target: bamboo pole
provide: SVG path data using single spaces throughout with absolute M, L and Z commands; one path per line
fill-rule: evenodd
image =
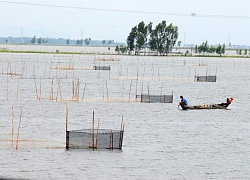
M 138 78 L 136 81 L 136 87 L 135 98 L 136 101 L 137 97 L 136 99 L 137 94 L 137 90 Z
M 100 119 L 98 119 L 98 124 L 96 138 L 96 145 L 95 146 L 97 150 L 98 147 L 98 138 L 99 128 L 100 124 L 99 126 L 100 122 Z
M 132 80 L 131 78 L 130 89 L 129 94 L 129 98 L 128 102 L 130 102 L 131 89 L 132 84 Z
M 42 85 L 41 86 L 42 82 L 40 77 L 40 89 L 39 93 L 40 91 L 39 100 L 40 102 L 42 89 L 41 87 Z
M 161 89 L 160 102 L 162 102 L 162 93 L 163 85 L 163 81 L 162 84 Z
M 196 74 L 196 69 L 195 67 L 195 72 L 194 81 L 198 80 L 197 79 Z
M 16 143 L 16 149 L 18 149 L 19 138 L 20 130 L 21 120 L 22 114 L 22 110 L 21 110 L 19 123 L 18 130 L 17 138 Z
M 7 70 L 6 74 L 8 75 L 9 64 L 10 64 L 8 61 Z
M 91 132 L 93 132 L 92 137 L 92 147 L 94 151 L 94 144 L 95 146 L 94 141 L 94 110 L 93 112 L 93 116 L 92 127 L 93 131 Z
M 8 84 L 8 75 L 7 77 L 7 87 L 6 91 L 7 89 L 6 98 L 8 102 L 9 91 L 8 93 L 9 90 L 8 87 L 9 89 Z
M 141 94 L 142 96 L 143 92 L 144 81 L 142 81 L 142 86 L 141 90 Z
M 72 63 L 73 75 L 73 79 L 75 77 L 74 74 L 75 76 L 74 63 L 74 59 Z
M 80 81 L 78 77 L 77 90 L 77 100 L 79 103 L 79 99 L 80 89 Z
M 50 66 L 49 70 L 50 68 L 49 73 L 49 77 L 50 77 L 52 66 L 52 60 Z
M 59 83 L 60 79 L 57 78 L 57 82 L 58 86 L 57 90 L 56 101 L 57 102 L 60 89 L 60 84 Z
M 110 136 L 109 149 L 111 149 L 112 143 L 111 144 L 112 140 L 112 129 L 110 132 Z
M 17 92 L 17 99 L 18 101 L 19 88 L 19 77 L 18 79 Z
M 111 147 L 113 151 L 113 133 L 111 129 Z
M 108 101 L 108 88 L 107 81 L 106 79 L 106 84 L 107 96 L 107 103 Z
M 82 102 L 84 97 L 86 86 L 86 82 L 84 88 L 84 89 L 82 97 Z
M 150 101 L 150 96 L 149 85 L 149 81 L 148 84 L 148 91 L 149 103 Z
M 74 88 L 74 78 L 72 81 L 72 99 L 74 99 L 74 91 L 75 93 Z
M 10 64 L 10 70 L 9 74 L 11 75 L 11 79 L 12 79 L 12 75 L 13 73 L 11 63 Z
M 52 77 L 51 87 L 50 100 L 53 100 L 53 79 Z
M 62 100 L 62 94 L 61 90 L 60 86 L 61 88 L 60 84 L 60 80 L 59 78 L 59 83 L 60 95 L 60 100 Z
M 91 138 L 92 132 L 92 128 L 90 128 L 89 131 L 89 148 L 91 148 L 91 142 L 92 136 Z
M 12 145 L 13 147 L 14 137 L 14 109 L 12 105 Z
M 102 90 L 103 102 L 104 100 L 104 85 L 102 85 Z
M 34 77 L 34 81 L 36 92 L 37 100 L 38 98 L 38 93 L 36 83 L 36 81 Z
M 120 131 L 119 145 L 119 149 L 122 149 L 122 144 L 123 138 L 122 140 L 123 133 L 122 129 L 123 123 L 123 117 L 122 115 L 122 119 Z
M 33 65 L 33 78 L 35 78 L 35 65 Z
M 46 64 L 45 65 L 44 76 L 45 78 L 46 70 Z
M 68 129 L 68 102 L 66 100 L 66 132 Z
M 65 126 L 66 132 L 66 149 L 70 148 L 69 147 L 69 138 L 68 125 L 68 103 L 66 100 L 66 123 L 65 124 L 66 128 Z

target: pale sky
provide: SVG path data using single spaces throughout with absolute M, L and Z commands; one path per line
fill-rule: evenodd
M 171 23 L 179 28 L 179 39 L 182 43 L 198 45 L 207 40 L 210 45 L 217 44 L 229 44 L 229 41 L 233 45 L 246 45 L 250 46 L 250 0 L 236 0 L 232 1 L 228 0 L 160 0 L 66 0 L 12 0 L 0 1 L 0 37 L 31 37 L 35 36 L 40 37 L 60 38 L 81 39 L 90 38 L 93 40 L 113 40 L 116 42 L 126 42 L 127 37 L 132 28 L 142 21 L 146 24 L 153 21 L 153 27 L 165 19 L 168 25 Z

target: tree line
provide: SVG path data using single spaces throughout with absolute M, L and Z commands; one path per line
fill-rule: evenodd
M 162 55 L 166 55 L 170 52 L 171 52 L 172 48 L 175 44 L 178 38 L 178 27 L 173 25 L 172 23 L 168 25 L 167 24 L 165 20 L 162 21 L 162 22 L 157 25 L 153 29 L 153 24 L 151 21 L 147 26 L 143 21 L 141 22 L 137 25 L 132 28 L 127 38 L 127 50 L 130 55 L 133 51 L 135 55 L 139 55 L 141 51 L 142 50 L 146 51 L 146 49 L 151 51 L 151 52 Z
M 201 45 L 197 46 L 196 44 L 195 48 L 195 52 L 196 54 L 199 53 L 199 54 L 204 53 L 202 54 L 207 53 L 213 54 L 215 53 L 221 56 L 221 55 L 225 53 L 225 44 L 221 45 L 220 44 L 216 47 L 214 46 L 210 46 L 208 45 L 208 41 L 205 42 L 204 41 Z

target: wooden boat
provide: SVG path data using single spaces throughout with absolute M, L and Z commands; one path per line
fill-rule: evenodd
M 192 106 L 186 106 L 181 102 L 180 102 L 178 107 L 181 106 L 183 110 L 187 110 L 191 109 L 189 110 L 196 109 L 226 109 L 231 103 L 233 99 L 234 98 L 227 98 L 227 102 L 223 103 L 215 104 L 203 104 Z

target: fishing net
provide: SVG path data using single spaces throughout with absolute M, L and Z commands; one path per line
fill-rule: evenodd
M 210 76 L 195 76 L 195 80 L 198 82 L 216 82 L 216 76 L 212 76 L 208 75 Z
M 94 70 L 110 70 L 110 66 L 94 66 Z
M 173 95 L 153 95 L 143 94 L 141 95 L 136 95 L 136 98 L 140 99 L 141 102 L 154 103 L 173 103 Z
M 122 149 L 123 136 L 124 132 L 123 130 L 119 130 L 99 129 L 88 129 L 84 129 L 80 130 L 66 131 L 66 148 L 77 149 L 85 149 L 89 148 L 98 149 Z

